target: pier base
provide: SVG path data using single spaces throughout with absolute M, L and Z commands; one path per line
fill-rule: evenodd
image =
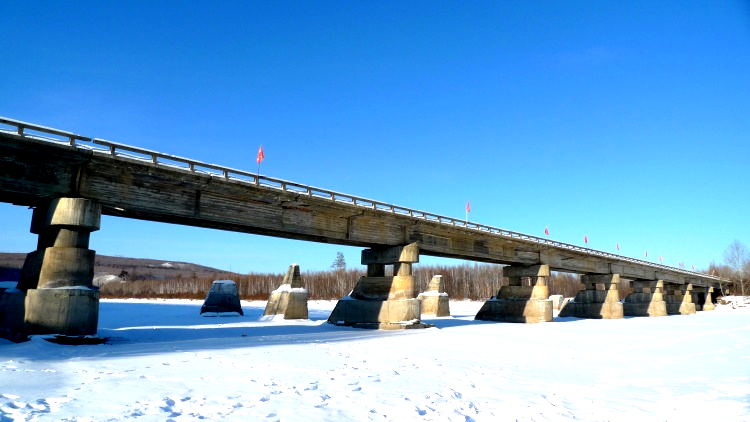
M 284 319 L 309 319 L 308 306 L 308 293 L 304 286 L 301 278 L 299 265 L 293 263 L 288 269 L 280 287 L 270 293 L 269 298 L 263 316 L 269 317 L 277 315 L 283 315 Z
M 80 336 L 97 334 L 99 303 L 99 290 L 92 285 L 96 251 L 88 249 L 90 233 L 100 228 L 101 204 L 84 198 L 55 198 L 45 205 L 34 209 L 30 231 L 38 235 L 37 249 L 27 255 L 18 286 L 24 296 L 24 329 L 21 335 L 38 334 L 59 334 L 65 336 Z M 9 331 L 4 326 L 0 333 Z M 19 335 L 9 335 L 5 338 L 15 337 Z
M 665 283 L 665 299 L 668 315 L 690 315 L 696 313 L 696 307 L 692 300 L 692 284 L 681 285 Z
M 418 298 L 421 302 L 421 311 L 422 315 L 433 315 L 439 317 L 450 316 L 449 303 L 449 299 L 448 295 L 445 291 L 445 284 L 441 275 L 436 275 L 431 278 L 427 291 L 419 294 Z
M 625 298 L 623 306 L 625 316 L 645 316 L 654 317 L 667 315 L 666 303 L 663 299 L 663 288 L 664 284 L 662 280 L 650 281 L 636 280 L 631 283 L 634 291 Z
M 568 301 L 560 311 L 559 317 L 571 317 L 597 319 L 616 319 L 623 318 L 624 314 L 623 305 L 620 301 L 618 287 L 620 280 L 619 274 L 613 274 L 609 275 L 581 275 L 582 290 L 577 293 L 573 301 Z
M 699 310 L 706 311 L 710 311 L 715 310 L 715 305 L 713 301 L 714 287 L 705 287 L 700 289 L 699 293 L 702 299 L 697 302 L 701 304 L 701 309 Z
M 553 320 L 553 305 L 549 297 L 549 289 L 547 285 L 547 279 L 549 275 L 549 265 L 536 265 L 527 267 L 521 267 L 507 266 L 503 268 L 503 275 L 509 278 L 510 285 L 501 287 L 497 295 L 484 303 L 482 307 L 476 315 L 475 319 L 501 322 L 528 323 L 548 322 Z M 530 285 L 522 285 L 525 281 Z
M 429 326 L 421 323 L 421 304 L 417 297 L 416 281 L 412 273 L 412 264 L 418 262 L 418 245 L 414 243 L 410 245 L 377 249 L 365 249 L 362 253 L 362 264 L 368 267 L 367 276 L 361 278 L 349 296 L 340 299 L 327 321 L 332 324 L 362 328 L 388 329 L 421 328 Z M 393 276 L 385 276 L 385 265 L 393 265 Z

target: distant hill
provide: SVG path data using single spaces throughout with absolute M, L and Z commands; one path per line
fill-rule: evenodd
M 228 272 L 218 269 L 189 263 L 149 259 L 116 257 L 96 254 L 94 285 L 100 285 L 112 281 L 159 280 L 200 278 L 217 276 Z M 19 281 L 24 261 L 26 257 L 26 253 L 0 253 L 0 281 Z

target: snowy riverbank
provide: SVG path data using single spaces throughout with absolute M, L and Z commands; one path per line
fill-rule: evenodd
M 734 309 L 729 305 L 719 305 L 715 311 L 686 316 L 609 320 L 556 319 L 554 323 L 514 324 L 473 321 L 480 302 L 451 302 L 452 317 L 428 319 L 437 328 L 399 331 L 372 331 L 335 327 L 324 322 L 336 302 L 310 301 L 310 321 L 259 321 L 266 302 L 243 302 L 244 317 L 199 317 L 201 301 L 173 300 L 101 300 L 99 335 L 111 338 L 107 345 L 61 346 L 36 338 L 20 345 L 0 340 L 0 421 L 21 420 L 281 420 L 304 421 L 333 420 L 539 421 L 547 420 L 622 421 L 707 420 L 738 421 L 750 419 L 750 306 Z

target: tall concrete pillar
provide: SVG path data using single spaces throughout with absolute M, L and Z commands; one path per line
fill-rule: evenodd
M 601 319 L 614 319 L 623 318 L 624 313 L 623 309 L 623 305 L 620 301 L 618 287 L 620 280 L 620 274 L 610 274 L 606 275 L 581 275 L 582 290 L 578 292 L 573 301 L 568 302 L 560 312 L 559 317 L 571 317 Z
M 484 303 L 484 304 L 475 317 L 478 320 L 486 320 L 502 322 L 532 323 L 553 321 L 552 302 L 549 298 L 549 291 L 547 280 L 550 274 L 548 265 L 536 265 L 532 266 L 507 266 L 503 268 L 503 275 L 509 279 L 509 285 L 501 287 L 497 295 Z M 529 285 L 524 285 L 526 279 Z
M 415 278 L 412 274 L 412 264 L 419 262 L 419 250 L 416 243 L 402 246 L 363 250 L 361 263 L 367 266 L 367 276 L 361 278 L 350 294 L 339 301 L 327 321 L 333 324 L 351 326 L 359 328 L 394 329 L 409 328 L 423 328 L 428 326 L 421 323 L 421 306 L 417 296 L 417 286 Z M 393 265 L 393 276 L 385 276 L 385 265 Z
M 39 235 L 37 250 L 27 255 L 18 289 L 26 290 L 25 311 L 25 324 L 29 334 L 59 334 L 75 336 L 96 334 L 98 322 L 99 291 L 92 286 L 95 261 L 95 250 L 88 249 L 90 233 L 100 228 L 101 203 L 81 198 L 56 198 L 45 207 L 35 208 L 32 220 L 31 232 Z
M 674 315 L 678 314 L 685 315 L 696 314 L 696 308 L 692 298 L 692 284 L 683 285 L 679 284 L 665 283 L 665 293 L 664 298 L 666 303 L 668 315 Z
M 624 316 L 649 316 L 654 317 L 667 315 L 666 304 L 663 298 L 663 288 L 664 284 L 662 280 L 636 280 L 631 282 L 634 292 L 628 295 L 623 302 Z

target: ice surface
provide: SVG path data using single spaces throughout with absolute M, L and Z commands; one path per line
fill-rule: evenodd
M 202 301 L 174 300 L 101 300 L 99 335 L 110 339 L 103 345 L 61 346 L 36 338 L 18 345 L 0 339 L 0 420 L 43 420 L 169 420 L 180 421 L 205 420 L 366 421 L 671 421 L 675 420 L 750 421 L 750 306 L 718 305 L 717 310 L 689 316 L 595 320 L 555 317 L 555 322 L 535 324 L 498 323 L 472 320 L 482 302 L 451 301 L 452 317 L 422 319 L 437 327 L 418 330 L 377 331 L 340 327 L 325 323 L 336 301 L 309 301 L 310 320 L 285 320 L 259 321 L 266 302 L 243 302 L 245 317 L 205 319 L 198 314 Z

